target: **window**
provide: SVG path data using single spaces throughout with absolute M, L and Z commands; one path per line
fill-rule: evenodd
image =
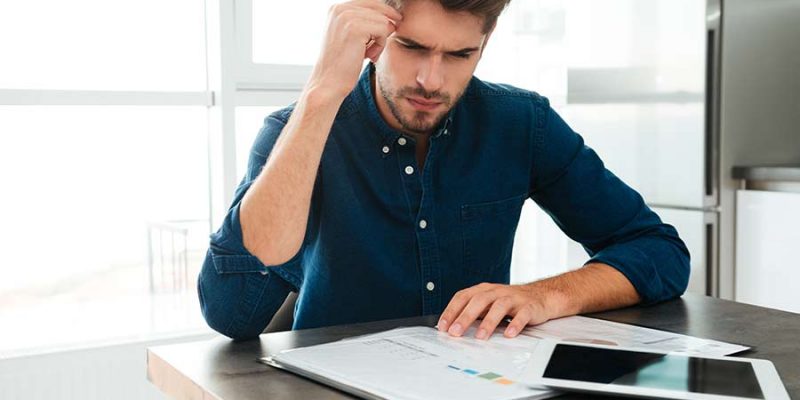
M 206 328 L 199 311 L 194 283 L 208 243 L 207 234 L 218 226 L 246 169 L 249 150 L 267 115 L 297 99 L 320 50 L 331 0 L 274 3 L 267 0 L 214 1 L 32 0 L 0 3 L 0 186 L 0 237 L 5 257 L 0 266 L 0 325 L 14 327 L 0 344 L 0 352 Z M 609 0 L 601 5 L 591 0 L 515 0 L 502 16 L 475 75 L 544 93 L 574 127 L 585 129 L 602 154 L 625 148 L 609 140 L 616 135 L 623 138 L 642 126 L 653 127 L 657 134 L 632 146 L 665 146 L 686 135 L 696 140 L 696 123 L 702 110 L 703 4 L 701 0 Z M 579 266 L 587 257 L 580 247 L 561 234 L 549 217 L 529 202 L 524 208 L 512 261 L 512 281 L 523 282 Z M 634 179 L 640 171 L 628 158 L 613 156 L 608 163 Z M 676 122 L 676 126 L 654 126 L 655 118 L 666 115 Z M 608 114 L 620 117 L 610 125 L 605 123 Z M 685 153 L 692 164 L 699 155 Z
M 702 206 L 702 176 L 696 172 L 703 170 L 703 119 L 705 4 L 700 0 L 609 0 L 602 2 L 587 0 L 533 0 L 511 3 L 508 11 L 501 18 L 477 74 L 483 78 L 503 81 L 536 91 L 548 97 L 553 107 L 598 153 L 608 167 L 652 203 L 683 207 Z M 526 205 L 518 230 L 511 273 L 518 281 L 526 281 L 579 267 L 588 257 L 579 245 L 563 235 L 548 216 L 531 205 Z M 684 235 L 691 249 L 705 247 L 691 241 L 693 237 Z M 680 155 L 681 162 L 675 163 L 676 154 Z M 691 235 L 692 229 L 680 231 Z
M 0 283 L 5 288 L 21 288 L 32 285 L 55 284 L 66 278 L 88 275 L 111 268 L 139 267 L 146 264 L 146 223 L 153 222 L 208 220 L 207 144 L 204 107 L 46 106 L 2 106 L 0 110 L 0 131 L 5 132 L 0 138 L 0 175 L 5 195 L 0 198 L 0 218 L 7 226 L 0 233 L 0 241 L 14 251 L 6 253 L 4 265 L 14 266 Z
M 4 262 L 0 266 L 0 325 L 6 327 L 0 349 L 4 355 L 101 342 L 207 329 L 200 312 L 194 283 L 208 245 L 212 191 L 209 171 L 221 167 L 210 162 L 210 111 L 214 109 L 213 96 L 208 92 L 205 5 L 194 0 L 160 1 L 34 0 L 0 3 L 0 151 L 0 215 Z
M 0 52 L 3 60 L 0 64 L 0 88 L 13 89 L 133 90 L 186 91 L 206 89 L 205 60 L 205 23 L 202 2 L 191 0 L 160 1 L 156 0 L 127 1 L 89 0 L 60 1 L 55 0 L 4 1 L 0 6 Z
M 252 62 L 262 64 L 311 65 L 315 63 L 327 26 L 327 16 L 329 7 L 340 1 L 328 0 L 308 0 L 301 2 L 284 2 L 278 6 L 274 1 L 266 0 L 252 0 L 252 19 L 253 23 L 252 42 Z

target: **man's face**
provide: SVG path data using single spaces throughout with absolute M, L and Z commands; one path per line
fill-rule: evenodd
M 391 126 L 415 133 L 429 133 L 435 128 L 462 95 L 476 67 L 487 38 L 482 31 L 484 19 L 466 12 L 454 13 L 444 10 L 438 2 L 429 0 L 407 0 L 402 11 L 404 19 L 398 24 L 396 32 L 388 38 L 385 49 L 376 63 L 376 88 L 380 95 L 376 97 L 379 108 Z

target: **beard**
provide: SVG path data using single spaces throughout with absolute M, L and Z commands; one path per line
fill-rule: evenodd
M 449 94 L 438 91 L 429 92 L 420 87 L 404 87 L 396 91 L 392 91 L 381 76 L 376 74 L 378 81 L 381 95 L 386 102 L 392 114 L 404 130 L 414 133 L 423 134 L 427 134 L 437 127 L 446 116 L 452 108 L 454 103 L 458 101 L 465 91 L 466 87 L 453 99 Z M 411 95 L 429 100 L 433 100 L 442 103 L 444 110 L 433 116 L 430 112 L 412 110 L 408 113 L 404 114 L 398 103 L 404 101 L 406 97 Z

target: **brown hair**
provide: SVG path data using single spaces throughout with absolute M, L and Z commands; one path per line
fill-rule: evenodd
M 484 18 L 483 33 L 487 33 L 494 28 L 498 18 L 502 12 L 511 0 L 433 0 L 439 2 L 444 9 L 453 12 L 465 11 L 477 16 Z M 404 2 L 412 0 L 383 0 L 388 4 L 398 9 L 402 9 Z

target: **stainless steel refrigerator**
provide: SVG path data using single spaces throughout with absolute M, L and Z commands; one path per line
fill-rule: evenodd
M 712 137 L 716 151 L 714 163 L 718 168 L 718 181 L 714 182 L 717 192 L 716 198 L 719 211 L 719 263 L 714 271 L 716 294 L 725 299 L 737 299 L 735 288 L 748 282 L 736 282 L 736 190 L 742 188 L 743 182 L 732 179 L 732 167 L 737 166 L 762 166 L 788 164 L 800 165 L 800 0 L 707 0 L 707 34 L 709 45 L 707 70 L 709 78 L 707 108 L 709 114 L 707 134 Z M 756 269 L 766 267 L 757 265 L 739 265 L 740 268 Z M 800 232 L 794 238 L 800 239 Z

